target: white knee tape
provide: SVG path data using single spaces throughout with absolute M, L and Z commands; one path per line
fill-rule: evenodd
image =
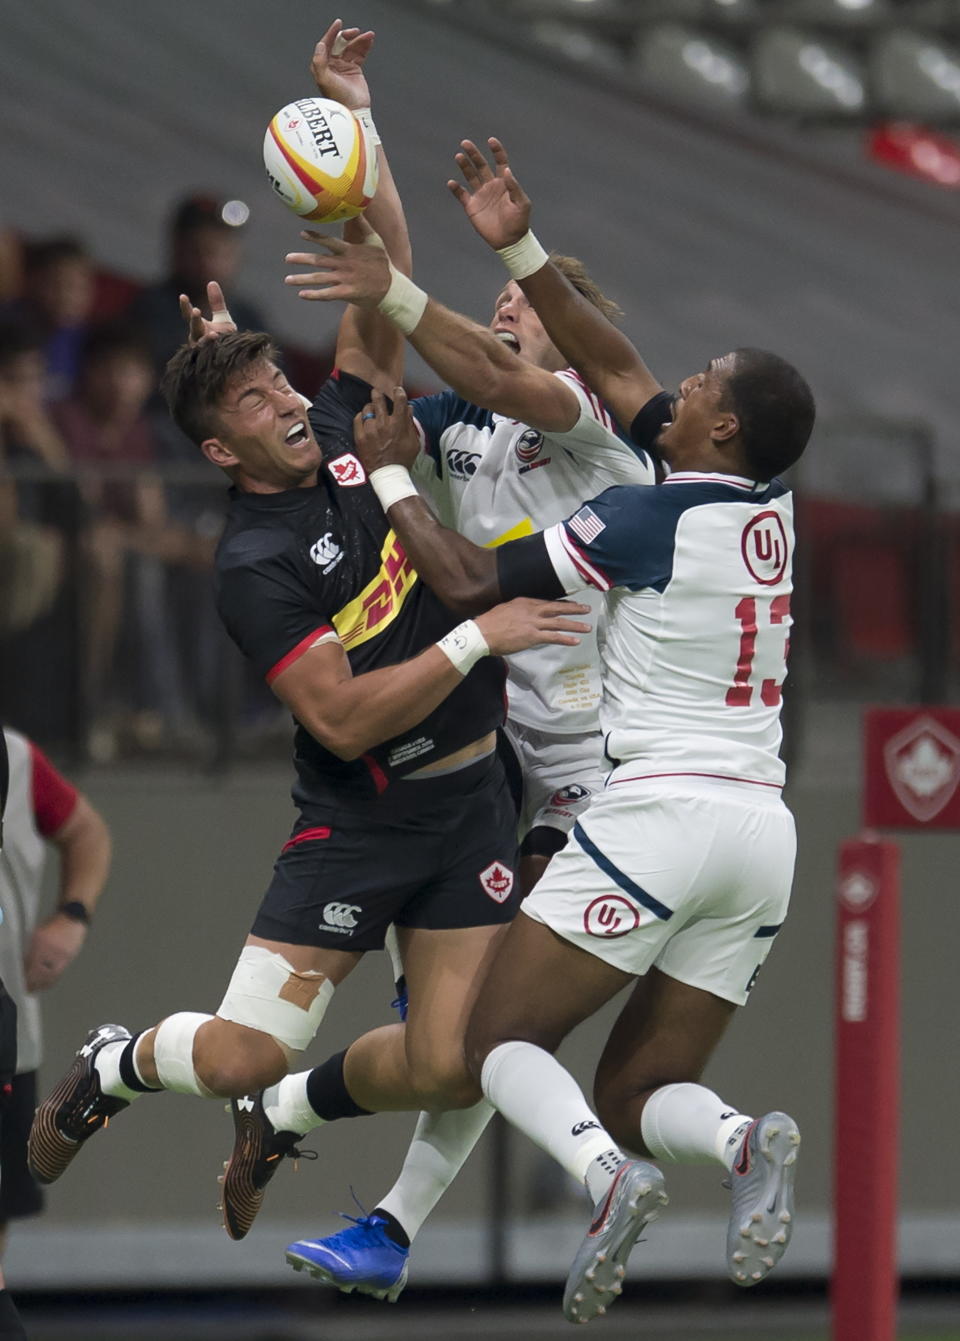
M 296 971 L 282 955 L 259 946 L 245 946 L 241 953 L 226 993 L 217 1013 L 222 1018 L 267 1033 L 283 1046 L 296 1051 L 303 1051 L 315 1036 L 334 991 L 334 985 L 319 971 Z
M 211 1015 L 189 1012 L 181 1012 L 169 1017 L 158 1026 L 154 1038 L 154 1059 L 158 1077 L 166 1090 L 209 1098 L 214 1095 L 197 1077 L 193 1063 L 193 1049 L 196 1033 L 200 1026 L 212 1019 Z

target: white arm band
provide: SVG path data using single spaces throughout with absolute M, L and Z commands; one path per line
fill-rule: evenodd
M 378 304 L 378 309 L 398 326 L 405 335 L 411 334 L 421 320 L 428 301 L 428 295 L 390 263 L 391 282 L 387 292 Z
M 517 242 L 497 251 L 512 278 L 519 281 L 535 273 L 545 265 L 549 258 L 547 253 L 532 232 L 528 230 L 526 234 Z
M 359 121 L 366 132 L 369 142 L 374 146 L 379 146 L 382 142 L 374 122 L 370 107 L 354 109 L 353 114 L 355 118 Z
M 418 492 L 406 467 L 398 464 L 393 464 L 376 468 L 368 478 L 386 514 L 391 506 L 405 498 L 417 496 Z
M 477 624 L 472 620 L 466 620 L 457 626 L 441 639 L 436 644 L 445 654 L 457 670 L 464 676 L 469 672 L 479 659 L 489 654 L 489 648 Z

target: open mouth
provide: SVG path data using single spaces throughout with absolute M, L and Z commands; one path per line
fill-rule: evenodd
M 303 421 L 299 421 L 292 426 L 285 436 L 285 441 L 286 445 L 296 447 L 304 445 L 308 440 L 308 434 L 306 426 Z
M 520 344 L 516 337 L 512 332 L 504 330 L 494 331 L 497 338 L 515 353 L 520 353 Z

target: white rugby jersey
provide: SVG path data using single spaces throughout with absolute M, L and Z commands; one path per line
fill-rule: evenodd
M 558 579 L 569 594 L 586 583 L 608 593 L 601 715 L 608 754 L 616 765 L 609 784 L 634 778 L 689 776 L 729 779 L 780 788 L 785 770 L 779 756 L 781 687 L 785 677 L 790 625 L 791 571 L 794 545 L 791 493 L 778 481 L 758 487 L 748 479 L 680 471 L 655 489 L 613 487 L 544 534 L 543 541 Z
M 575 392 L 582 408 L 578 422 L 567 432 L 546 433 L 468 403 L 451 391 L 413 400 L 413 410 L 423 448 L 413 473 L 419 487 L 430 500 L 442 521 L 474 542 L 489 548 L 540 531 L 563 519 L 584 500 L 615 484 L 654 484 L 654 465 L 640 448 L 630 446 L 616 435 L 613 419 L 573 369 L 554 374 Z M 600 684 L 597 627 L 603 600 L 588 593 L 583 602 L 591 604 L 594 631 L 575 646 L 545 646 L 508 656 L 509 717 L 526 726 L 559 734 L 597 730 Z

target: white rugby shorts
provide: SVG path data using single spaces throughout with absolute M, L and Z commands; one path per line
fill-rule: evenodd
M 610 784 L 595 798 L 520 910 L 567 940 L 629 974 L 642 976 L 652 965 L 672 977 L 742 1006 L 787 914 L 796 850 L 794 820 L 777 791 L 757 785 L 681 777 Z
M 568 833 L 593 796 L 602 789 L 611 764 L 603 756 L 604 737 L 600 731 L 584 733 L 549 733 L 508 720 L 504 729 L 521 768 L 523 780 L 523 802 L 519 825 L 520 841 L 534 828 L 544 826 Z

